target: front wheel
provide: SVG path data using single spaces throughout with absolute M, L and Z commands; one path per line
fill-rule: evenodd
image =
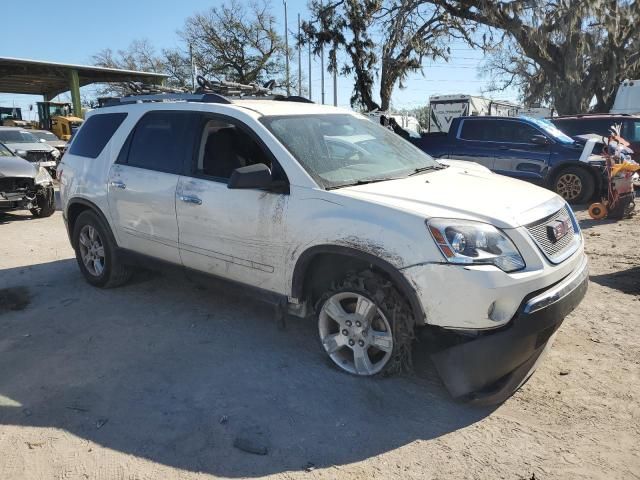
M 349 373 L 362 376 L 372 376 L 380 373 L 391 374 L 410 368 L 414 321 L 408 303 L 388 280 L 369 270 L 356 274 L 349 274 L 335 287 L 328 290 L 321 298 L 317 306 L 318 326 L 321 343 L 326 353 L 339 368 Z
M 36 193 L 35 206 L 29 210 L 33 216 L 39 218 L 45 218 L 51 216 L 55 211 L 55 194 L 53 186 L 50 186 L 43 188 Z
M 559 172 L 555 177 L 552 187 L 554 191 L 570 203 L 585 203 L 592 197 L 595 189 L 595 182 L 593 177 L 589 172 L 582 168 L 576 167 L 568 167 Z

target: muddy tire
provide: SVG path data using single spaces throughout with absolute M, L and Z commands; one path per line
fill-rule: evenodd
M 412 366 L 411 352 L 414 338 L 414 321 L 409 303 L 389 280 L 369 269 L 359 273 L 350 272 L 339 282 L 331 286 L 321 297 L 315 306 L 321 343 L 324 351 L 340 369 L 349 373 L 362 376 L 389 375 L 410 370 Z
M 85 211 L 80 214 L 75 222 L 72 237 L 72 244 L 75 250 L 77 262 L 81 271 L 87 282 L 94 286 L 104 288 L 113 288 L 124 284 L 130 279 L 132 272 L 131 267 L 119 261 L 115 243 L 109 229 L 93 211 Z
M 36 207 L 29 210 L 34 217 L 40 218 L 44 218 L 49 217 L 55 212 L 55 194 L 54 189 L 51 185 L 37 192 L 36 197 Z
M 593 196 L 595 189 L 595 181 L 593 177 L 589 172 L 582 168 L 571 166 L 561 170 L 554 178 L 552 185 L 552 190 L 564 198 L 567 202 L 575 204 L 584 203 L 590 200 Z

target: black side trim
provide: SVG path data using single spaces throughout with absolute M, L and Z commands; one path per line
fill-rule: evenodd
M 146 268 L 150 270 L 167 272 L 173 274 L 180 273 L 195 277 L 205 282 L 216 281 L 224 284 L 240 294 L 244 295 L 248 294 L 257 299 L 264 302 L 275 305 L 286 305 L 287 301 L 286 295 L 252 286 L 233 280 L 180 265 L 165 261 L 160 259 L 126 249 L 118 248 L 117 253 L 118 260 L 130 265 Z
M 311 247 L 302 253 L 297 261 L 292 278 L 292 292 L 291 297 L 300 299 L 304 294 L 304 282 L 307 269 L 314 258 L 320 254 L 331 254 L 352 257 L 366 262 L 372 265 L 386 273 L 409 301 L 413 312 L 416 323 L 419 325 L 424 325 L 425 314 L 418 299 L 415 289 L 406 278 L 398 269 L 388 262 L 376 256 L 360 250 L 344 246 L 327 244 L 328 245 L 319 245 Z

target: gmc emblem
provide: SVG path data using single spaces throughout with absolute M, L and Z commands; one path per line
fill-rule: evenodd
M 570 220 L 567 218 L 560 218 L 551 223 L 546 225 L 548 239 L 553 243 L 555 243 L 565 236 L 569 232 L 570 228 Z

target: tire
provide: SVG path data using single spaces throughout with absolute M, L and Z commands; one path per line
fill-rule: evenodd
M 337 367 L 349 373 L 362 376 L 389 375 L 410 370 L 412 366 L 411 352 L 414 338 L 414 320 L 410 305 L 389 280 L 370 270 L 366 270 L 359 273 L 351 272 L 336 285 L 332 285 L 320 298 L 316 306 L 316 313 L 321 344 L 325 352 Z
M 593 196 L 595 189 L 595 181 L 592 175 L 586 170 L 579 167 L 570 166 L 563 169 L 555 175 L 552 185 L 552 190 L 556 193 L 564 198 L 568 203 L 584 203 L 590 200 Z
M 40 218 L 44 218 L 49 217 L 55 212 L 55 194 L 53 186 L 49 186 L 37 192 L 36 197 L 36 207 L 29 210 L 34 217 Z
M 87 282 L 94 286 L 104 288 L 113 288 L 124 284 L 131 278 L 132 268 L 120 262 L 117 257 L 116 245 L 109 229 L 94 212 L 88 210 L 81 213 L 75 221 L 72 238 L 72 243 L 75 249 L 77 262 L 81 271 Z

